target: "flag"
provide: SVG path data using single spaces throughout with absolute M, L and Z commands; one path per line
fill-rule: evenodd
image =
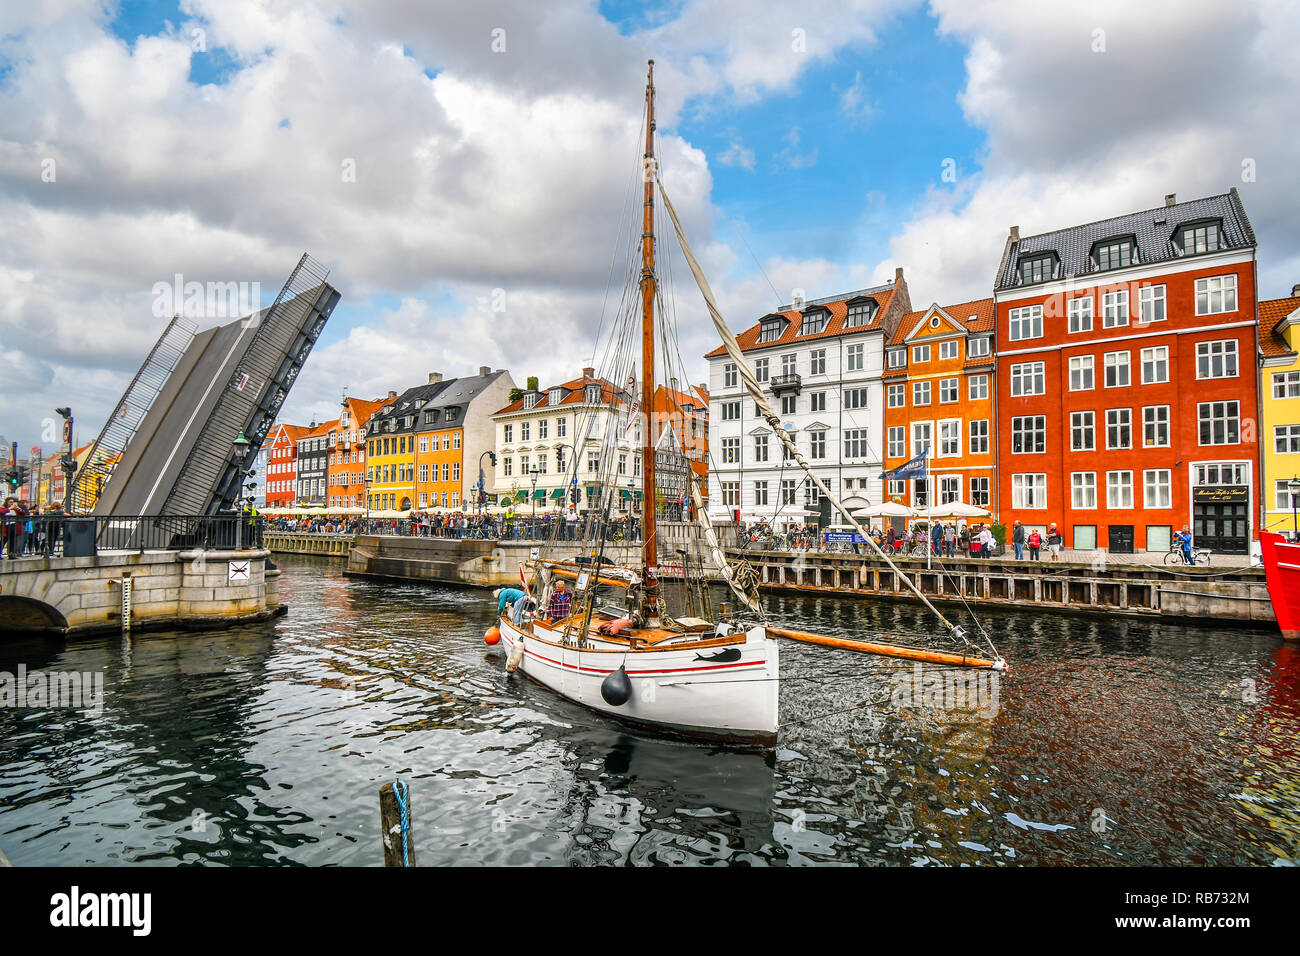
M 624 430 L 625 436 L 631 428 L 636 415 L 639 409 L 639 397 L 636 390 L 636 379 L 634 373 L 630 373 L 627 385 L 627 389 L 629 402 L 629 408 L 627 420 Z
M 880 474 L 880 480 L 891 480 L 924 479 L 928 476 L 928 445 L 922 453 L 904 464 Z

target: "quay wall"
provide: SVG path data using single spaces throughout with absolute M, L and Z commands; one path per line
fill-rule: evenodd
M 265 567 L 269 550 L 186 550 L 106 551 L 90 557 L 30 557 L 4 561 L 0 569 L 0 633 L 37 632 L 66 635 L 122 628 L 122 582 L 131 581 L 130 624 L 132 629 L 205 628 L 264 619 L 286 611 L 279 599 L 279 570 Z M 232 566 L 247 568 L 232 573 Z

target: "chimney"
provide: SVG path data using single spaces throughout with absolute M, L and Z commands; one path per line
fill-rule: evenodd
M 1165 196 L 1165 205 L 1166 207 L 1175 205 L 1177 201 L 1176 197 L 1176 193 L 1170 193 Z
M 1014 225 L 1010 227 L 1009 234 L 1010 241 L 1019 241 L 1020 237 L 1019 225 Z
M 1291 297 L 1300 297 L 1300 284 L 1297 284 L 1292 287 Z
M 443 382 L 443 374 L 440 372 L 430 372 L 428 375 L 428 380 L 427 384 L 437 384 Z
M 583 377 L 584 381 L 589 380 L 594 378 L 594 367 L 585 367 L 582 369 Z
M 896 268 L 894 284 L 897 285 L 903 282 L 904 272 L 903 268 L 901 266 Z
M 480 366 L 478 372 L 479 376 L 488 376 L 491 372 L 490 366 Z
M 792 299 L 792 306 L 794 310 L 802 310 L 805 300 L 804 296 L 800 295 L 795 295 Z
M 679 379 L 675 377 L 671 377 L 669 381 L 671 390 L 675 393 L 679 391 Z
M 391 401 L 395 399 L 397 395 L 396 391 L 390 390 L 387 395 L 387 400 Z

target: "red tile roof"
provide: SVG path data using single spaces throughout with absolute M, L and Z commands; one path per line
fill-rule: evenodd
M 1276 328 L 1289 314 L 1300 308 L 1300 297 L 1292 297 L 1260 301 L 1258 305 L 1258 324 L 1260 349 L 1264 358 L 1296 354 L 1287 344 Z
M 831 301 L 822 300 L 815 303 L 805 303 L 804 311 L 823 306 L 831 312 L 826 327 L 822 332 L 806 335 L 800 335 L 803 314 L 800 310 L 789 310 L 773 314 L 781 315 L 789 321 L 781 336 L 775 341 L 758 343 L 762 319 L 736 336 L 742 351 L 781 347 L 809 341 L 880 328 L 880 321 L 893 299 L 896 287 L 890 286 L 861 293 L 856 292 Z M 859 298 L 870 298 L 875 300 L 879 306 L 869 324 L 846 329 L 844 323 L 847 316 L 847 302 Z M 709 358 L 725 354 L 725 347 L 721 345 L 704 355 Z
M 527 411 L 551 407 L 550 398 L 550 390 L 557 387 L 565 389 L 566 395 L 559 404 L 561 406 L 581 403 L 585 401 L 585 385 L 599 383 L 602 387 L 601 402 L 605 403 L 621 405 L 623 391 L 606 380 L 598 378 L 588 380 L 580 377 L 557 385 L 548 386 L 544 389 L 539 389 L 541 396 L 535 405 Z M 494 415 L 504 414 L 525 410 L 522 397 L 497 411 Z
M 972 333 L 992 331 L 995 324 L 994 302 L 992 298 L 986 298 L 950 305 L 941 305 L 940 308 Z M 888 344 L 892 346 L 901 345 L 914 330 L 923 317 L 930 311 L 933 305 L 923 310 L 907 313 L 902 319 Z

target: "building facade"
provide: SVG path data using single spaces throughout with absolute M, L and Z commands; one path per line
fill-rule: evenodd
M 330 432 L 328 444 L 328 478 L 327 497 L 329 507 L 356 508 L 365 506 L 366 450 L 366 426 L 372 415 L 384 406 L 381 400 L 367 400 L 348 397 L 343 400 L 337 427 Z
M 912 306 L 901 267 L 893 282 L 845 295 L 794 303 L 766 316 L 736 336 L 755 376 L 764 387 L 783 424 L 821 480 L 851 508 L 879 502 L 884 453 L 882 381 L 885 347 Z M 784 511 L 801 518 L 796 508 L 820 511 L 819 492 L 792 461 L 785 461 L 784 446 L 758 412 L 726 350 L 720 347 L 705 355 L 710 364 L 709 395 L 710 500 L 714 519 L 738 514 L 774 518 Z
M 1261 528 L 1293 534 L 1300 526 L 1297 516 L 1300 512 L 1300 285 L 1296 285 L 1290 297 L 1259 302 L 1258 314 L 1260 352 L 1261 450 Z
M 475 507 L 480 465 L 483 470 L 483 490 L 485 497 L 494 491 L 493 470 L 487 456 L 495 447 L 492 414 L 506 402 L 514 384 L 509 372 L 482 366 L 477 375 L 453 379 L 421 408 L 417 430 L 417 443 L 415 455 L 417 507 L 463 509 Z M 430 379 L 441 379 L 437 372 Z
M 927 309 L 905 315 L 886 347 L 884 382 L 885 469 L 893 469 L 916 457 L 929 454 L 929 480 L 889 481 L 883 491 L 885 498 L 920 508 L 959 501 L 997 511 L 997 487 L 995 463 L 997 420 L 994 408 L 994 323 L 992 298 L 944 306 L 933 304 Z
M 323 506 L 327 503 L 328 491 L 328 445 L 330 430 L 337 428 L 338 420 L 318 424 L 312 423 L 297 441 L 296 474 L 296 503 L 303 506 Z
M 1044 529 L 1055 522 L 1068 547 L 1122 552 L 1167 550 L 1173 532 L 1190 527 L 1198 544 L 1225 553 L 1246 553 L 1253 535 L 1258 462 L 1254 235 L 1236 191 L 1179 204 L 1171 195 L 1161 207 L 1025 238 L 1013 226 L 996 277 L 998 460 L 1002 520 Z
M 296 464 L 297 460 L 298 442 L 310 429 L 303 426 L 280 424 L 273 427 L 268 434 L 266 442 L 269 446 L 265 475 L 265 506 L 269 508 L 285 508 L 295 504 L 298 492 Z
M 409 511 L 416 507 L 416 435 L 421 409 L 447 385 L 435 374 L 428 383 L 408 389 L 401 393 L 391 392 L 380 409 L 372 415 L 366 428 L 366 471 L 369 488 L 367 495 L 367 508 L 374 510 L 390 510 Z
M 689 386 L 683 391 L 677 379 L 672 379 L 668 384 L 657 386 L 654 394 L 653 443 L 657 449 L 665 431 L 671 429 L 677 437 L 676 451 L 684 457 L 704 501 L 708 500 L 709 447 L 708 438 L 708 424 L 709 394 L 707 385 Z M 660 501 L 660 508 L 666 508 L 673 515 L 682 514 L 685 501 Z M 660 499 L 664 496 L 661 488 Z

